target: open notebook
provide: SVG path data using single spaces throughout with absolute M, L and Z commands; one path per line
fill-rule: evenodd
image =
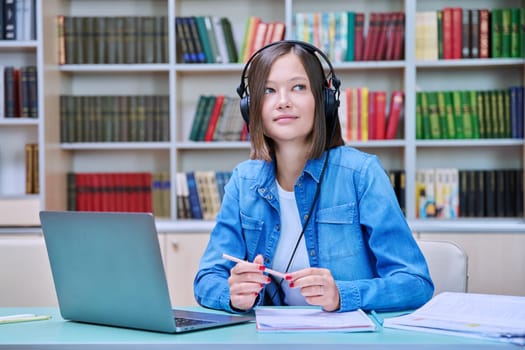
M 182 310 L 174 310 L 171 305 L 154 218 L 150 213 L 128 213 L 41 211 L 40 217 L 61 314 L 64 319 L 89 323 L 173 333 L 241 323 L 250 321 L 254 317 L 244 317 L 218 313 Z

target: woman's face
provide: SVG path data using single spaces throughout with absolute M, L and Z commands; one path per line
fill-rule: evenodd
M 299 58 L 294 53 L 289 53 L 278 58 L 273 64 L 269 73 L 265 86 L 265 91 L 263 99 L 262 118 L 265 135 L 273 139 L 279 145 L 290 142 L 306 144 L 308 136 L 313 128 L 315 111 L 315 101 L 307 74 Z

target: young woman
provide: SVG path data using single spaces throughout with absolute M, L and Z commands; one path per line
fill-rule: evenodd
M 249 126 L 252 147 L 249 159 L 236 167 L 226 188 L 221 208 L 194 282 L 194 296 L 201 306 L 233 312 L 248 312 L 258 305 L 317 305 L 328 311 L 414 309 L 432 298 L 433 286 L 425 260 L 414 239 L 399 206 L 390 182 L 377 157 L 344 145 L 337 113 L 339 82 L 326 56 L 310 44 L 293 41 L 280 41 L 257 51 L 246 65 L 238 91 L 241 96 L 241 111 Z M 266 268 L 286 273 L 285 278 L 278 278 L 264 272 Z M 248 261 L 235 263 L 222 257 L 223 253 Z M 330 66 L 329 76 L 325 76 L 320 57 Z

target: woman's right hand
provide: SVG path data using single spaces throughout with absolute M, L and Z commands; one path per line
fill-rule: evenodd
M 248 310 L 252 308 L 258 295 L 265 284 L 270 283 L 271 279 L 267 275 L 263 274 L 265 267 L 262 255 L 257 255 L 252 263 L 246 262 L 237 263 L 230 271 L 230 276 L 228 280 L 230 292 L 230 303 L 233 308 L 240 310 Z

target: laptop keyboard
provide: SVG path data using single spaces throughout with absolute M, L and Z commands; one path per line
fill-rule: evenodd
M 206 320 L 198 319 L 183 318 L 179 317 L 175 317 L 175 324 L 179 327 L 191 326 L 198 325 L 215 323 L 216 322 Z

